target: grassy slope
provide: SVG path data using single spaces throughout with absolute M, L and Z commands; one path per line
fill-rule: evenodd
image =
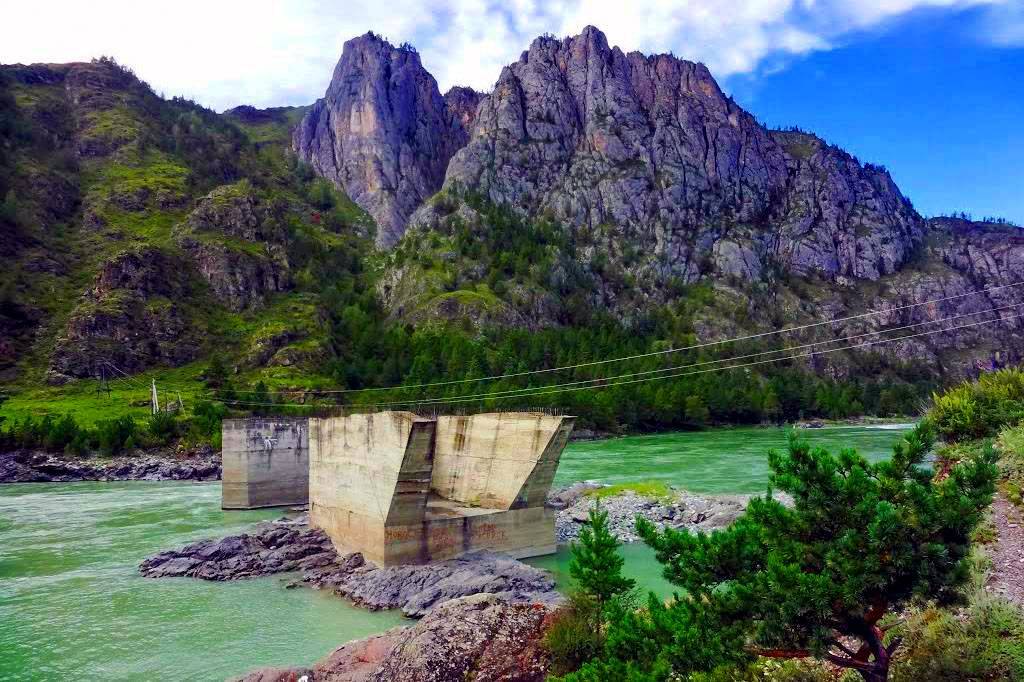
M 55 342 L 75 310 L 82 312 L 81 294 L 91 287 L 102 264 L 122 250 L 152 246 L 183 257 L 173 238 L 175 226 L 182 222 L 196 202 L 214 182 L 198 184 L 188 156 L 137 142 L 144 132 L 160 127 L 151 114 L 152 107 L 171 107 L 171 102 L 150 102 L 141 107 L 136 93 L 126 93 L 122 105 L 106 111 L 86 113 L 80 137 L 129 141 L 111 155 L 84 161 L 73 175 L 84 205 L 60 229 L 35 229 L 36 243 L 18 253 L 17 262 L 6 274 L 20 285 L 16 296 L 38 311 L 42 324 L 34 342 L 18 360 L 16 376 L 0 384 L 0 391 L 11 397 L 0 406 L 0 418 L 71 412 L 85 424 L 123 414 L 144 415 L 148 410 L 148 385 L 154 378 L 166 399 L 180 395 L 188 406 L 205 393 L 201 377 L 213 352 L 220 354 L 229 368 L 238 368 L 233 380 L 242 385 L 264 379 L 271 387 L 322 382 L 315 359 L 322 356 L 326 337 L 318 294 L 301 285 L 318 263 L 316 253 L 295 276 L 298 290 L 272 295 L 265 308 L 232 313 L 204 293 L 196 300 L 175 302 L 184 307 L 191 322 L 209 332 L 200 359 L 181 367 L 157 367 L 130 378 L 110 376 L 109 395 L 100 381 L 80 380 L 61 386 L 46 385 L 45 376 Z M 239 129 L 245 142 L 238 155 L 242 176 L 251 178 L 262 198 L 283 201 L 289 208 L 289 229 L 319 253 L 366 248 L 359 238 L 330 232 L 309 218 L 314 213 L 294 176 L 294 167 L 286 157 L 291 128 L 305 110 L 294 107 L 254 123 L 228 114 L 222 121 Z M 21 114 L 32 121 L 38 106 L 67 107 L 62 86 L 12 85 Z M 16 175 L 24 178 L 35 172 L 56 172 L 56 160 L 29 147 L 17 155 Z M 248 360 L 275 337 L 293 339 L 277 350 L 298 362 L 255 368 Z M 335 193 L 336 213 L 364 233 L 373 226 L 370 218 L 341 193 Z M 23 274 L 22 269 L 43 252 L 62 261 L 64 272 Z M 221 235 L 203 234 L 202 239 L 217 241 L 230 248 L 263 250 L 258 244 Z M 143 210 L 126 210 L 133 197 L 145 197 Z M 85 226 L 86 211 L 101 228 Z M 103 304 L 117 306 L 117 296 Z M 206 290 L 205 281 L 198 281 L 197 289 Z

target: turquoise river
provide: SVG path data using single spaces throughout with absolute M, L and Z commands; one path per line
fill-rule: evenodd
M 309 664 L 345 641 L 388 629 L 404 621 L 398 613 L 359 610 L 332 594 L 306 589 L 286 589 L 287 576 L 219 584 L 187 579 L 155 580 L 141 578 L 135 569 L 144 556 L 200 538 L 239 532 L 260 520 L 278 517 L 281 511 L 221 512 L 219 483 L 89 483 L 0 485 L 0 680 L 221 680 L 260 665 Z M 767 479 L 766 451 L 785 446 L 785 429 L 737 428 L 573 443 L 565 450 L 556 483 L 580 480 L 619 482 L 659 479 L 700 493 L 763 492 Z M 906 426 L 836 427 L 806 432 L 813 442 L 830 448 L 853 447 L 873 459 L 884 457 Z M 624 547 L 628 571 L 640 584 L 663 594 L 670 592 L 650 552 L 643 546 Z M 553 572 L 559 584 L 564 585 L 568 551 L 530 561 Z

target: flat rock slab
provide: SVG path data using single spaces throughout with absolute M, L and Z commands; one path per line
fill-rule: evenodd
M 300 520 L 286 519 L 279 522 L 260 523 L 251 533 L 199 541 L 175 550 L 165 551 L 144 560 L 140 566 L 141 575 L 153 578 L 188 577 L 217 581 L 242 579 L 293 572 L 302 574 L 293 584 L 333 590 L 368 609 L 401 609 L 406 616 L 422 617 L 438 605 L 455 598 L 482 593 L 491 594 L 505 602 L 555 604 L 561 600 L 551 577 L 545 572 L 502 554 L 488 551 L 471 552 L 459 558 L 426 565 L 379 568 L 366 562 L 358 552 L 339 556 L 324 531 L 311 528 Z

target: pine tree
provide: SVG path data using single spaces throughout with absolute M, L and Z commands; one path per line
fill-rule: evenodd
M 933 429 L 926 420 L 896 445 L 891 460 L 872 464 L 849 449 L 835 456 L 792 436 L 786 453 L 770 453 L 771 483 L 794 498 L 790 508 L 769 496 L 752 500 L 746 512 L 731 527 L 706 535 L 658 528 L 641 517 L 636 522 L 641 537 L 656 550 L 667 578 L 685 590 L 685 597 L 665 606 L 652 597 L 646 612 L 624 612 L 610 623 L 604 655 L 568 679 L 595 680 L 609 675 L 634 680 L 664 680 L 758 655 L 778 658 L 815 657 L 858 672 L 868 682 L 887 681 L 890 661 L 901 641 L 886 636 L 886 616 L 900 610 L 914 597 L 946 602 L 956 600 L 969 572 L 970 535 L 981 520 L 993 494 L 996 469 L 991 448 L 957 466 L 941 481 L 921 465 L 933 442 Z
M 599 605 L 605 605 L 615 597 L 631 590 L 636 582 L 622 575 L 624 560 L 618 553 L 619 541 L 611 532 L 608 525 L 608 513 L 598 505 L 590 510 L 588 522 L 582 529 L 577 543 L 573 544 L 571 551 L 570 574 L 576 582 L 578 588 L 596 600 Z

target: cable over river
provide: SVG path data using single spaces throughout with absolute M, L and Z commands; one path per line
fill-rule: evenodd
M 261 665 L 309 664 L 343 642 L 387 629 L 404 621 L 398 613 L 361 610 L 330 594 L 303 588 L 285 589 L 288 580 L 278 577 L 223 583 L 186 579 L 151 580 L 140 577 L 136 567 L 145 556 L 200 538 L 242 532 L 257 521 L 279 517 L 280 510 L 221 512 L 219 483 L 66 483 L 0 485 L 0 672 L 0 680 L 85 679 L 134 680 L 177 679 L 220 680 Z M 766 450 L 785 446 L 785 429 L 737 428 L 571 443 L 565 450 L 555 485 L 586 479 L 613 483 L 657 479 L 700 493 L 761 493 L 767 481 Z M 835 427 L 805 431 L 813 443 L 832 448 L 854 447 L 874 460 L 888 455 L 894 441 L 907 426 Z M 639 586 L 668 592 L 650 552 L 641 546 L 626 547 L 627 572 L 639 579 Z M 530 562 L 552 570 L 563 584 L 568 552 Z

